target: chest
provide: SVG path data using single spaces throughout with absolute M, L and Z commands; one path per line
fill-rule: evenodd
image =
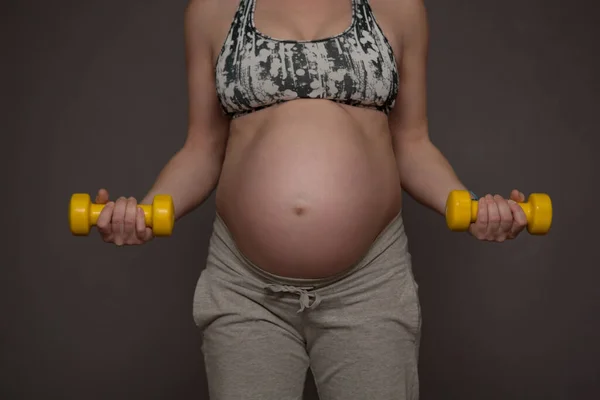
M 268 36 L 284 40 L 307 41 L 317 40 L 338 35 L 350 27 L 355 16 L 355 0 L 305 0 L 301 1 L 291 0 L 254 0 L 253 21 L 257 30 Z
M 394 50 L 374 14 L 367 0 L 332 0 L 323 8 L 313 1 L 290 3 L 288 8 L 280 8 L 282 4 L 275 5 L 273 0 L 242 0 L 235 16 L 216 63 L 216 84 L 222 103 L 230 105 L 229 109 L 250 110 L 297 98 L 319 98 L 383 109 L 387 109 L 393 104 L 398 84 L 398 75 Z M 324 9 L 323 14 L 307 20 L 301 16 L 316 13 L 314 9 Z M 257 7 L 264 3 L 264 13 Z
M 290 42 L 296 41 L 303 42 L 319 40 L 338 35 L 348 29 L 351 25 L 358 0 L 253 0 L 251 6 L 249 18 L 258 32 L 270 37 Z M 401 51 L 401 29 L 392 10 L 395 5 L 387 0 L 368 0 L 373 15 L 398 59 Z M 245 0 L 221 0 L 219 14 L 215 22 L 211 39 L 213 50 L 213 64 L 216 62 L 240 5 L 249 1 Z

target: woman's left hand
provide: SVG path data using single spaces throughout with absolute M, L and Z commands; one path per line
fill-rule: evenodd
M 509 199 L 505 199 L 498 195 L 493 196 L 489 194 L 479 199 L 479 203 L 477 219 L 469 228 L 469 232 L 475 237 L 480 240 L 498 242 L 502 242 L 508 239 L 514 239 L 527 226 L 527 219 L 524 212 L 517 202 L 525 202 L 525 195 L 517 190 L 513 190 Z

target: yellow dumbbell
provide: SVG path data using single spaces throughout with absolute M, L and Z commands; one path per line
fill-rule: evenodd
M 446 207 L 446 218 L 447 226 L 453 231 L 465 231 L 469 229 L 470 224 L 475 222 L 477 218 L 478 208 L 478 201 L 472 199 L 469 191 L 456 190 L 451 192 L 447 200 Z M 552 222 L 552 203 L 550 198 L 547 194 L 541 193 L 532 193 L 528 198 L 528 202 L 522 203 L 518 203 L 525 213 L 527 220 L 527 230 L 530 234 L 537 235 L 543 235 L 549 232 Z
M 72 195 L 69 206 L 69 223 L 71 232 L 77 236 L 84 236 L 89 234 L 92 225 L 96 225 L 99 216 L 106 204 L 95 204 L 91 202 L 91 198 L 89 194 L 81 193 L 77 193 Z M 144 211 L 146 226 L 151 227 L 155 236 L 171 236 L 174 226 L 174 207 L 172 198 L 168 195 L 155 195 L 152 205 L 137 205 Z

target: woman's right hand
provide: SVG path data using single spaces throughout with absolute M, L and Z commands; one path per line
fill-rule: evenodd
M 101 212 L 96 225 L 101 236 L 106 243 L 113 243 L 118 246 L 129 245 L 139 245 L 150 241 L 153 237 L 152 229 L 146 226 L 144 213 L 137 203 L 136 199 L 132 197 L 129 198 L 121 197 L 114 201 L 109 201 L 109 195 L 106 189 L 100 189 L 96 197 L 95 202 L 99 204 L 106 204 Z

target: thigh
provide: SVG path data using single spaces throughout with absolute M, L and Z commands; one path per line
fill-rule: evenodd
M 241 319 L 233 326 L 215 321 L 205 330 L 204 336 L 203 349 L 209 392 L 211 400 L 244 400 L 248 399 L 265 400 L 301 400 L 308 366 L 308 357 L 305 347 L 287 331 L 266 321 L 254 321 Z
M 340 400 L 352 398 L 372 398 L 380 400 L 417 400 L 419 395 L 418 359 L 420 328 L 420 308 L 417 296 L 417 287 L 410 271 L 410 266 L 404 266 L 384 275 L 373 274 L 370 281 L 330 294 L 329 301 L 323 300 L 322 306 L 310 313 L 311 324 L 307 333 L 310 363 L 321 400 Z
M 240 282 L 229 281 L 213 277 L 205 269 L 198 283 L 194 300 L 194 318 L 203 335 L 202 349 L 204 357 L 210 400 L 243 400 L 247 399 L 268 400 L 301 400 L 309 361 L 305 343 L 293 321 L 286 321 L 286 309 L 275 304 L 269 305 L 263 295 L 251 288 L 246 287 Z M 294 314 L 296 310 L 290 307 L 290 313 Z
M 415 343 L 398 334 L 398 329 L 385 322 L 378 325 L 356 327 L 346 331 L 323 332 L 310 348 L 311 368 L 315 379 L 315 383 L 321 400 L 365 399 L 370 398 L 381 400 L 418 400 L 419 386 L 417 366 L 418 362 L 417 347 Z

